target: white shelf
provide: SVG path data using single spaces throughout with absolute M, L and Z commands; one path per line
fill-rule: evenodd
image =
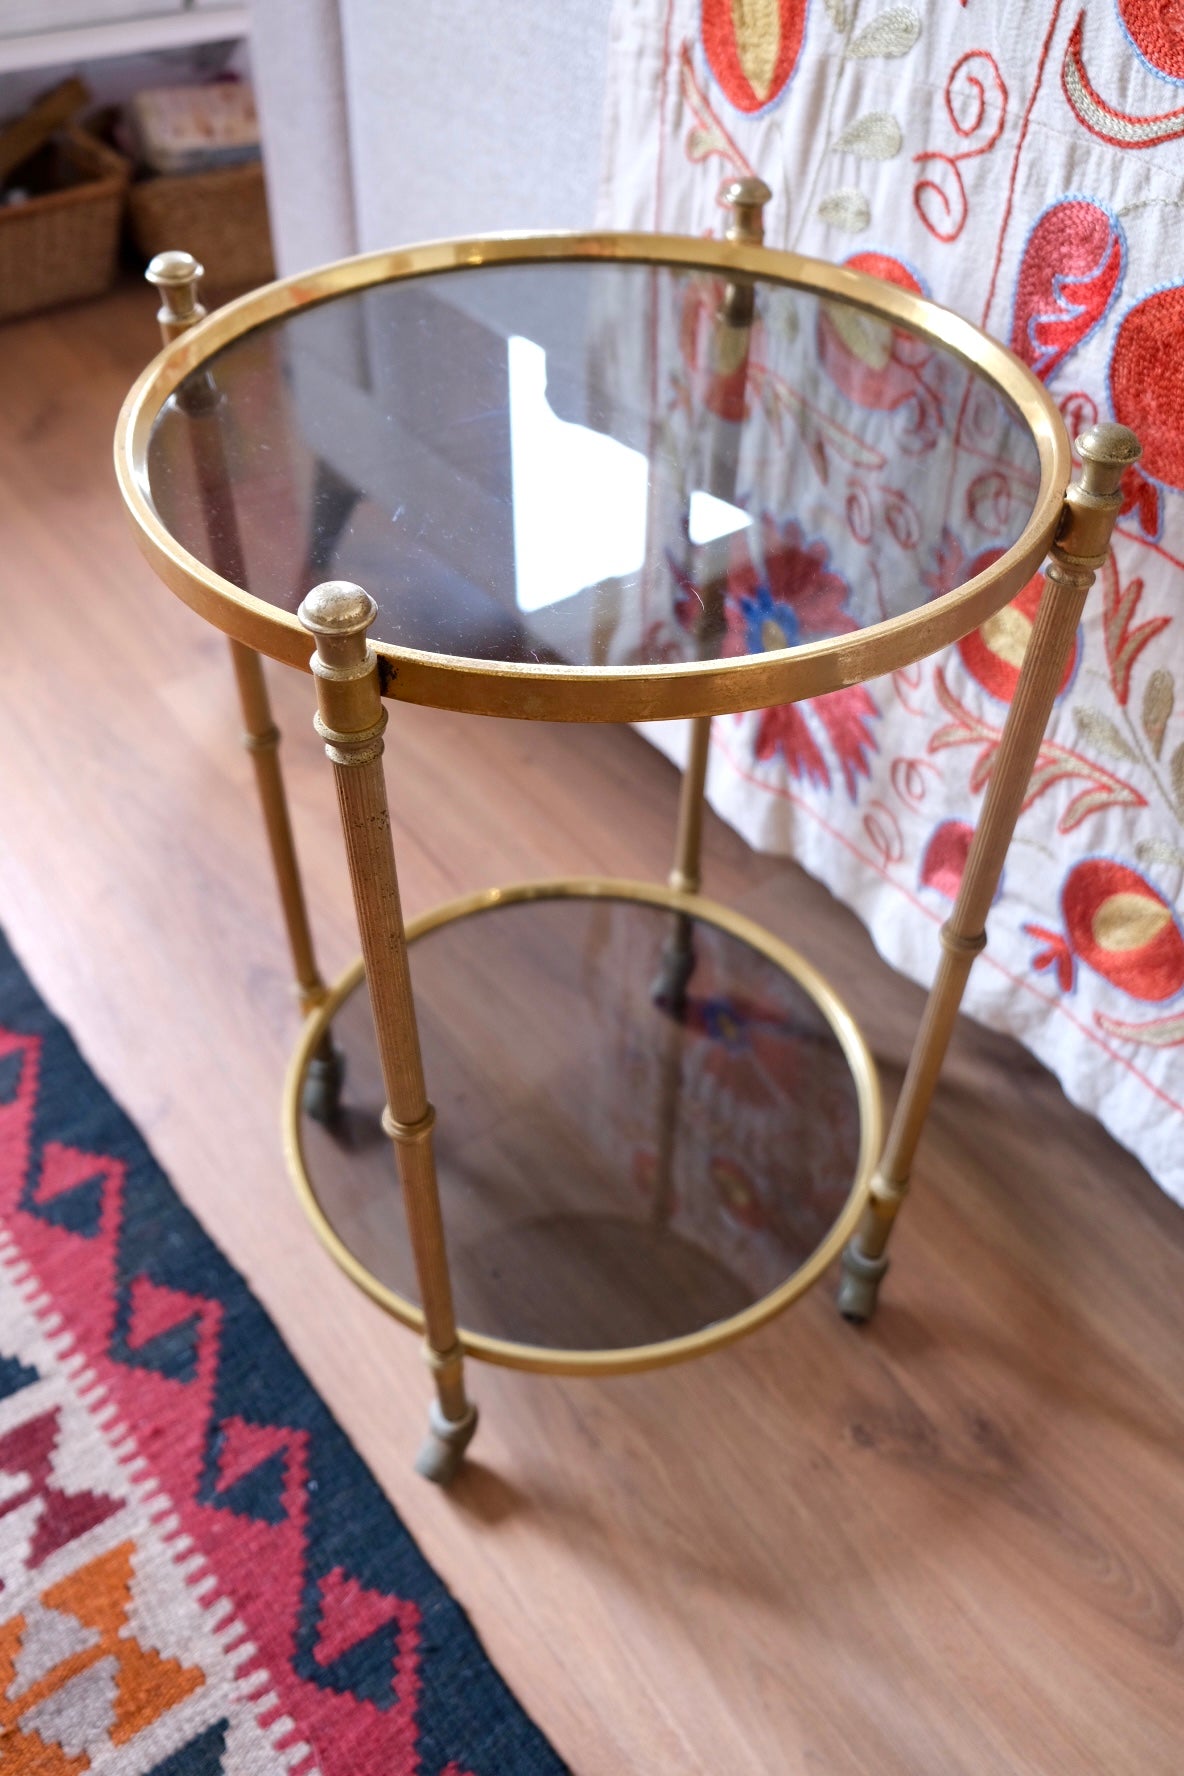
M 205 42 L 245 38 L 249 35 L 249 9 L 246 5 L 204 6 L 174 12 L 123 19 L 98 24 L 5 37 L 0 34 L 0 74 L 62 64 L 71 64 L 189 46 Z

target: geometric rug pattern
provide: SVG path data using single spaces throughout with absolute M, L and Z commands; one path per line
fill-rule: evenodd
M 135 1129 L 87 1068 L 69 1035 L 43 1005 L 0 935 L 0 1776 L 563 1776 L 564 1766 L 494 1671 L 464 1614 L 438 1578 L 244 1283 L 186 1210 Z

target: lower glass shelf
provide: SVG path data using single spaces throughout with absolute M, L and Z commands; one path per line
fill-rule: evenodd
M 676 1360 L 743 1334 L 790 1303 L 836 1256 L 866 1199 L 881 1132 L 874 1064 L 853 1022 L 826 984 L 798 955 L 758 926 L 708 901 L 637 883 L 576 880 L 497 889 L 439 909 L 409 927 L 412 972 L 428 1088 L 436 1107 L 435 1155 L 461 1344 L 473 1355 L 519 1367 L 566 1372 L 628 1370 Z M 380 1128 L 384 1096 L 362 965 L 355 964 L 307 1026 L 288 1081 L 284 1132 L 294 1176 L 319 1234 L 356 1281 L 400 1319 L 419 1326 L 416 1281 L 391 1144 Z M 337 1113 L 319 1122 L 301 1106 L 308 1065 L 327 1027 L 345 1062 Z

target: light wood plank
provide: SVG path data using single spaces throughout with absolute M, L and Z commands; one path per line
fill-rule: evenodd
M 472 1370 L 483 1419 L 471 1473 L 446 1497 L 411 1473 L 429 1388 L 413 1341 L 360 1298 L 320 1252 L 294 1201 L 278 1151 L 278 1094 L 296 1019 L 224 644 L 158 587 L 132 547 L 109 470 L 110 437 L 120 398 L 155 342 L 151 297 L 130 287 L 99 303 L 0 330 L 0 469 L 6 716 L 0 775 L 0 916 L 38 984 L 151 1141 L 182 1194 L 249 1278 L 421 1543 L 470 1611 L 497 1664 L 580 1776 L 748 1771 L 839 1776 L 1177 1776 L 1184 1763 L 1184 1216 L 1015 1043 L 967 1025 L 960 1027 L 874 1326 L 859 1333 L 839 1322 L 823 1289 L 742 1346 L 684 1369 L 596 1384 Z M 676 778 L 666 764 L 629 732 L 483 723 L 405 708 L 390 721 L 389 780 L 407 913 L 490 881 L 581 871 L 662 877 L 672 841 Z M 890 1087 L 897 1085 L 922 996 L 883 965 L 856 921 L 789 863 L 755 856 L 713 818 L 707 822 L 707 886 L 804 947 L 862 1015 Z M 311 683 L 272 671 L 291 794 L 325 970 L 342 968 L 355 947 L 329 773 L 311 730 Z

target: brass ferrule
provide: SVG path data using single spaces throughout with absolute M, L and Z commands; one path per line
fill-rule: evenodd
M 413 1123 L 407 1124 L 397 1121 L 392 1115 L 388 1106 L 384 1107 L 381 1120 L 382 1128 L 389 1138 L 401 1144 L 409 1145 L 425 1141 L 431 1136 L 436 1120 L 435 1108 L 429 1103 L 423 1116 Z
M 1044 571 L 1045 588 L 1049 594 L 1054 595 L 1062 592 L 1080 597 L 1087 595 L 1093 584 L 1097 568 L 1089 564 L 1082 565 L 1060 558 L 1055 552 L 1050 558 Z
M 315 633 L 316 645 L 310 663 L 312 672 L 317 679 L 344 684 L 349 684 L 368 675 L 376 656 L 363 632 L 351 634 Z
M 357 680 L 330 678 L 316 672 L 318 695 L 318 712 L 314 719 L 315 730 L 325 742 L 347 750 L 354 741 L 360 745 L 380 740 L 388 720 L 387 710 L 380 702 L 376 687 L 372 695 L 358 696 L 359 685 Z M 378 714 L 374 712 L 374 703 L 378 703 Z
M 870 1188 L 871 1203 L 895 1210 L 907 1193 L 909 1182 L 908 1178 L 897 1180 L 887 1178 L 878 1170 L 873 1176 Z
M 463 1361 L 463 1350 L 459 1343 L 455 1343 L 444 1351 L 438 1351 L 425 1341 L 422 1348 L 424 1360 L 433 1375 L 438 1376 L 459 1367 Z
M 248 752 L 255 754 L 275 751 L 278 747 L 281 738 L 279 728 L 273 724 L 257 732 L 245 732 L 243 736 L 243 745 Z
M 1067 492 L 1060 522 L 1053 545 L 1053 555 L 1066 557 L 1070 566 L 1095 571 L 1104 564 L 1114 524 L 1121 509 L 1122 497 L 1117 491 L 1102 495 L 1092 494 L 1079 483 L 1073 483 Z
M 325 744 L 327 754 L 333 763 L 348 767 L 363 766 L 382 756 L 384 749 L 383 733 L 387 722 L 387 712 L 383 708 L 379 721 L 363 729 L 351 731 L 330 726 L 319 713 L 314 715 L 314 729 Z
M 958 933 L 947 923 L 940 928 L 940 940 L 943 947 L 949 954 L 973 958 L 983 951 L 987 943 L 987 937 L 985 932 L 967 935 Z

